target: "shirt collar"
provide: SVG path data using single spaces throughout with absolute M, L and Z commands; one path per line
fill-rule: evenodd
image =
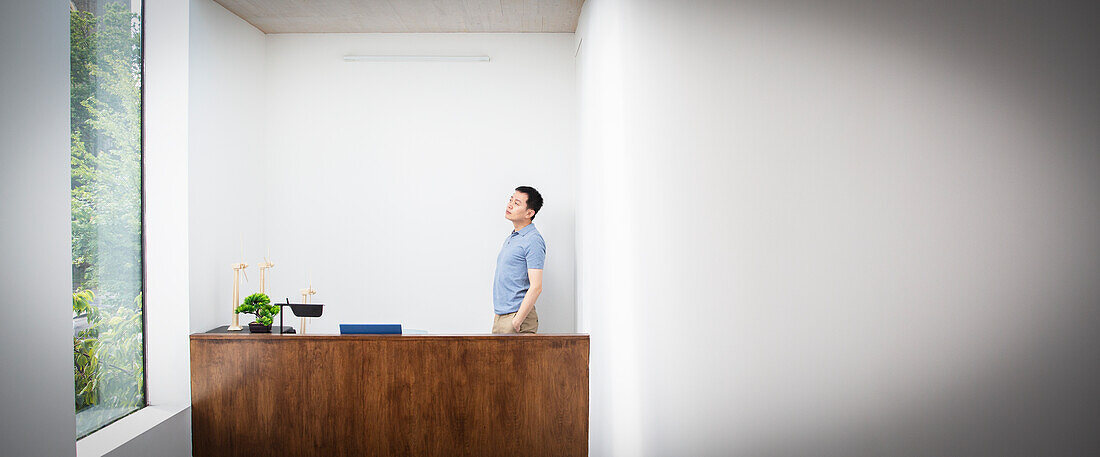
M 533 223 L 533 222 L 517 231 L 513 230 L 512 234 L 517 234 L 523 236 L 525 236 L 536 229 Z

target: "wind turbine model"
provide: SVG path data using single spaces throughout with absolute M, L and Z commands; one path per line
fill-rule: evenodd
M 318 292 L 312 288 L 312 282 L 310 278 L 308 287 L 304 289 L 300 289 L 300 293 L 302 294 L 302 303 L 310 303 L 310 297 Z M 300 317 L 300 326 L 301 334 L 306 334 L 306 317 Z
M 241 262 L 232 265 L 234 272 L 233 299 L 232 308 L 232 318 L 231 325 L 226 329 L 229 331 L 238 331 L 242 330 L 239 324 L 239 316 L 236 309 L 240 302 L 239 291 L 240 293 L 240 276 L 242 272 L 244 273 L 245 281 L 247 281 L 247 273 L 243 271 L 249 266 L 243 262 L 244 258 L 243 237 L 242 235 L 241 246 Z
M 244 273 L 245 281 L 247 281 L 247 274 L 244 270 L 249 266 L 245 263 L 242 262 L 231 265 L 234 271 L 234 277 L 232 315 L 232 322 L 227 330 L 232 331 L 239 331 L 242 329 L 239 324 L 239 316 L 236 310 L 237 307 L 240 303 L 239 290 L 240 292 L 240 279 L 241 273 Z
M 264 258 L 264 262 L 257 265 L 260 271 L 260 278 L 259 283 L 260 289 L 260 293 L 266 294 L 265 286 L 266 270 L 275 266 L 276 265 L 270 262 L 266 256 Z

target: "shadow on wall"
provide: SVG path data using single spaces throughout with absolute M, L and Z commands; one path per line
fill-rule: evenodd
M 623 158 L 583 143 L 611 163 L 595 175 L 580 173 L 582 191 L 613 182 L 622 188 L 577 199 L 625 213 L 621 220 L 582 210 L 585 227 L 605 227 L 578 242 L 578 271 L 587 272 L 579 295 L 592 336 L 592 455 L 760 455 L 764 456 L 959 455 L 1089 455 L 1100 452 L 1100 440 L 1088 431 L 1100 416 L 1088 399 L 1100 397 L 1100 289 L 1100 188 L 1095 181 L 1100 165 L 1100 53 L 1096 53 L 1095 5 L 1081 3 L 815 2 L 594 1 L 586 2 L 578 75 L 583 98 L 589 85 L 623 91 L 621 111 L 582 98 L 582 119 L 604 128 L 621 124 Z M 623 60 L 621 80 L 609 82 L 600 61 Z M 629 242 L 605 243 L 625 225 L 633 230 Z M 586 52 L 603 52 L 599 59 L 585 60 Z M 620 396 L 625 385 L 638 392 Z

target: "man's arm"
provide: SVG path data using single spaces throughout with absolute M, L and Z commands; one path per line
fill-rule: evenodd
M 528 274 L 530 283 L 530 287 L 523 298 L 520 308 L 513 319 L 512 325 L 515 331 L 518 332 L 522 323 L 533 308 L 536 301 L 542 290 L 542 283 L 543 269 L 528 269 Z

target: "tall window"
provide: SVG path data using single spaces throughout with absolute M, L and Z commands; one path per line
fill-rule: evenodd
M 71 222 L 76 433 L 79 438 L 145 406 L 143 297 L 142 86 L 142 0 L 71 0 Z

